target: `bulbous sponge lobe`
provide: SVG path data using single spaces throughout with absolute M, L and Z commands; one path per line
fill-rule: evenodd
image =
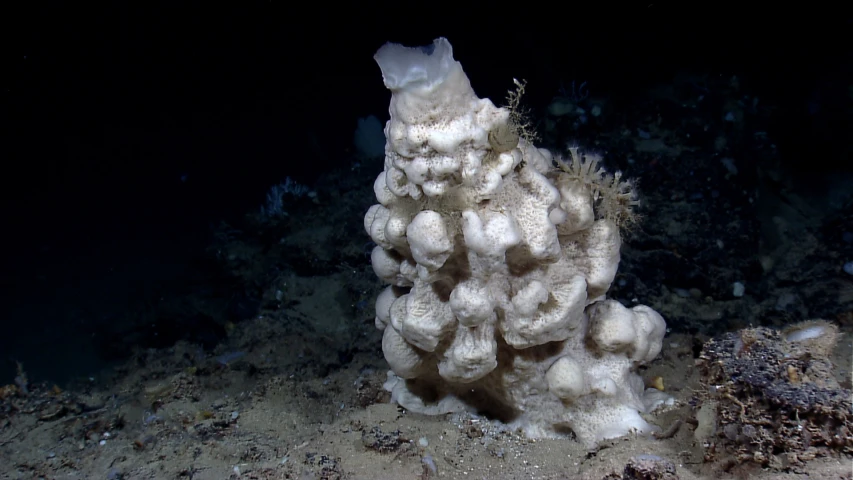
M 652 360 L 658 355 L 661 349 L 666 327 L 665 321 L 657 312 L 650 308 L 642 305 L 629 309 L 614 300 L 605 300 L 594 303 L 589 309 L 590 319 L 589 336 L 602 351 L 613 353 L 625 353 L 633 360 L 640 363 L 644 363 Z
M 589 393 L 589 388 L 584 373 L 582 365 L 569 356 L 564 356 L 557 360 L 548 370 L 546 377 L 550 391 L 563 400 L 571 401 Z

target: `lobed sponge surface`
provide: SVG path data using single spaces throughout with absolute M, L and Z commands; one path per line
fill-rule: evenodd
M 476 96 L 447 39 L 439 38 L 430 47 L 412 48 L 387 43 L 375 54 L 386 86 L 391 90 L 390 119 L 384 129 L 387 141 L 385 163 L 373 186 L 378 203 L 368 210 L 363 224 L 376 245 L 371 257 L 376 275 L 389 284 L 376 301 L 376 327 L 384 330 L 382 349 L 391 368 L 387 385 L 394 401 L 413 411 L 434 415 L 464 409 L 480 412 L 524 429 L 531 436 L 574 436 L 589 445 L 634 431 L 649 432 L 656 429 L 640 416 L 661 395 L 648 395 L 635 368 L 659 355 L 665 330 L 664 318 L 647 306 L 628 308 L 605 297 L 619 266 L 621 239 L 618 225 L 595 211 L 596 193 L 573 172 L 556 167 L 550 153 L 513 134 L 510 111 Z

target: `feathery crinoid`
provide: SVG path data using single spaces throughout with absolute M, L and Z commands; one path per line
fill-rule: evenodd
M 635 180 L 623 178 L 622 172 L 618 171 L 612 174 L 606 171 L 601 165 L 601 156 L 596 154 L 589 154 L 581 153 L 578 147 L 570 147 L 568 159 L 556 157 L 557 166 L 572 179 L 586 186 L 592 195 L 593 207 L 597 219 L 603 218 L 613 221 L 624 231 L 629 231 L 636 225 L 640 218 L 636 210 L 640 203 L 638 197 Z

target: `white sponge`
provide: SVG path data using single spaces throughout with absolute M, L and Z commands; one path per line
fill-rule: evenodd
M 394 401 L 415 412 L 434 414 L 467 408 L 494 415 L 534 436 L 566 437 L 566 426 L 586 445 L 633 431 L 647 432 L 655 429 L 638 414 L 644 410 L 643 382 L 635 372 L 638 365 L 652 360 L 659 353 L 666 323 L 650 307 L 627 308 L 605 297 L 619 265 L 620 233 L 616 223 L 596 214 L 594 193 L 578 177 L 554 166 L 552 155 L 515 136 L 509 110 L 497 107 L 488 99 L 478 99 L 446 39 L 441 38 L 423 49 L 391 44 L 383 46 L 376 55 L 386 86 L 392 91 L 384 171 L 377 176 L 373 186 L 378 202 L 365 215 L 364 228 L 377 245 L 371 258 L 376 274 L 391 286 L 376 299 L 376 327 L 384 329 L 383 351 L 392 371 L 386 384 Z

